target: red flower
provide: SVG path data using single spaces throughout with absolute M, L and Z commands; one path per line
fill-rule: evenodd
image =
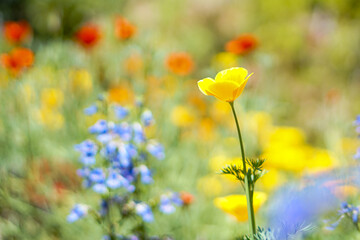
M 182 200 L 184 205 L 187 206 L 193 203 L 194 199 L 194 196 L 191 194 L 187 192 L 182 192 L 180 193 L 180 197 Z
M 21 71 L 26 68 L 31 66 L 33 64 L 34 60 L 34 56 L 33 52 L 29 49 L 25 48 L 15 48 L 9 53 L 0 55 L 1 64 L 7 69 L 14 75 L 16 76 Z
M 136 32 L 136 27 L 133 25 L 126 19 L 122 17 L 117 17 L 115 21 L 115 36 L 120 39 L 124 40 L 126 39 L 130 39 Z
M 101 38 L 101 33 L 98 26 L 94 24 L 90 23 L 84 25 L 77 31 L 75 35 L 77 40 L 83 47 L 88 48 L 94 47 L 99 41 Z
M 4 33 L 5 39 L 11 43 L 18 44 L 24 41 L 29 36 L 31 32 L 31 28 L 29 24 L 27 22 L 21 21 L 22 22 L 8 21 L 10 22 L 5 22 L 4 27 Z
M 256 37 L 254 35 L 250 34 L 244 34 L 242 35 L 241 35 L 235 39 L 228 42 L 225 47 L 227 51 L 232 53 L 241 55 L 245 55 L 253 51 L 258 45 L 258 41 Z
M 194 67 L 194 63 L 191 57 L 188 53 L 182 52 L 177 52 L 179 53 L 174 53 L 170 54 L 166 61 L 166 65 L 169 70 L 174 73 L 180 75 L 187 75 L 191 73 Z

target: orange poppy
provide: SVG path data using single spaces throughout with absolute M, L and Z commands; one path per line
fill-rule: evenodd
M 18 44 L 22 42 L 28 38 L 31 32 L 31 28 L 29 24 L 28 23 L 24 21 L 18 22 L 12 21 L 8 21 L 10 22 L 5 22 L 4 27 L 4 35 L 5 39 L 11 43 Z
M 241 35 L 235 39 L 228 42 L 225 47 L 228 52 L 241 55 L 245 55 L 253 51 L 258 45 L 258 41 L 256 37 L 254 35 L 250 34 L 245 34 Z
M 108 101 L 111 103 L 117 103 L 123 105 L 129 104 L 133 104 L 135 100 L 135 98 L 134 94 L 131 90 L 127 85 L 122 85 L 120 86 L 115 86 L 110 88 L 108 92 Z
M 23 70 L 24 68 L 29 67 L 33 64 L 34 60 L 34 56 L 33 52 L 29 49 L 25 48 L 14 48 L 10 53 L 4 54 L 1 55 L 1 62 L 4 67 L 9 70 L 12 74 L 16 76 L 19 72 Z
M 130 39 L 136 32 L 136 27 L 133 25 L 126 19 L 122 17 L 117 17 L 115 21 L 115 36 L 120 39 L 124 40 L 126 39 Z
M 191 57 L 188 53 L 182 52 L 177 52 L 179 53 L 174 53 L 170 54 L 168 58 L 166 60 L 166 65 L 169 70 L 174 73 L 180 75 L 187 75 L 191 73 L 194 67 L 194 63 Z
M 76 34 L 75 35 L 77 40 L 83 47 L 88 48 L 94 47 L 99 41 L 101 38 L 101 34 L 100 30 L 98 26 L 92 23 L 88 23 L 84 25 L 76 32 Z
M 193 203 L 194 201 L 194 196 L 191 194 L 187 192 L 181 192 L 180 195 L 181 200 L 182 200 L 184 205 L 187 206 Z

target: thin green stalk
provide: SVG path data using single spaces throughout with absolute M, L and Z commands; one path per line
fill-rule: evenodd
M 251 238 L 254 239 L 254 235 L 256 234 L 256 227 L 254 210 L 253 205 L 253 192 L 250 188 L 250 181 L 249 177 L 251 177 L 247 174 L 244 176 L 245 182 L 245 188 L 247 203 L 247 208 L 249 220 L 249 226 L 251 233 Z M 245 154 L 242 137 L 240 128 L 235 110 L 233 101 L 232 103 L 231 101 L 230 104 L 233 114 L 237 129 L 240 145 L 242 156 L 242 160 L 244 172 L 247 173 L 247 171 Z
M 114 229 L 115 227 L 112 221 L 111 212 L 112 208 L 111 210 L 111 200 L 110 198 L 106 200 L 108 205 L 107 219 L 108 221 L 108 231 L 110 232 L 108 232 L 110 239 L 111 240 L 115 240 L 116 238 L 115 232 Z

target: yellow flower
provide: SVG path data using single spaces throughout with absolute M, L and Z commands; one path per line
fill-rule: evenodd
M 87 94 L 91 92 L 93 87 L 92 78 L 89 72 L 85 70 L 81 69 L 77 69 L 79 70 L 74 70 L 70 71 L 69 75 L 70 79 L 70 87 L 73 92 L 78 93 L 82 93 Z
M 127 85 L 123 84 L 125 85 L 121 85 L 110 88 L 108 92 L 108 101 L 111 103 L 117 103 L 123 105 L 129 104 L 133 104 L 135 98 L 134 94 L 130 88 Z
M 64 98 L 63 92 L 61 90 L 52 88 L 48 88 L 50 89 L 46 89 L 42 90 L 41 97 L 41 101 L 43 106 L 47 108 L 53 109 L 59 107 L 63 104 Z
M 267 173 L 260 179 L 260 183 L 267 192 L 268 192 L 275 189 L 284 183 L 285 180 L 281 173 L 278 170 L 274 168 L 270 169 L 266 169 L 267 171 Z
M 210 78 L 206 78 L 198 81 L 198 86 L 201 92 L 206 95 L 214 96 L 220 100 L 228 102 L 232 102 L 241 95 L 249 78 L 252 74 L 248 76 L 248 72 L 246 69 L 237 67 L 239 68 L 231 68 L 220 72 L 216 75 L 215 79 Z
M 56 130 L 54 129 L 59 129 L 63 126 L 64 122 L 64 119 L 62 115 L 56 110 L 54 110 L 44 107 L 38 111 L 38 118 L 41 124 L 44 125 L 50 129 Z
M 310 158 L 309 159 L 307 165 L 308 171 L 306 172 L 312 173 L 316 173 L 325 171 L 329 170 L 333 168 L 337 165 L 337 161 L 332 155 L 330 151 L 323 149 L 317 148 L 313 148 L 313 151 Z
M 175 126 L 182 127 L 186 127 L 191 126 L 194 121 L 194 117 L 191 113 L 187 107 L 183 106 L 177 106 L 172 110 L 171 117 L 172 122 Z
M 244 195 L 228 195 L 230 196 L 216 198 L 214 201 L 215 206 L 222 210 L 223 211 L 235 217 L 238 221 L 243 222 L 247 220 L 248 219 L 247 206 L 246 196 Z M 254 192 L 253 200 L 253 204 L 255 213 L 257 212 L 260 207 L 264 204 L 267 198 L 267 194 L 262 192 Z
M 304 144 L 305 142 L 305 134 L 300 128 L 281 126 L 283 127 L 276 127 L 272 133 L 270 135 L 269 144 L 273 146 L 278 144 L 282 146 L 300 146 Z

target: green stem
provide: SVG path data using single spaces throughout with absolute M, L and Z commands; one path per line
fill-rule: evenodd
M 253 191 L 251 188 L 250 183 L 249 174 L 245 174 L 244 178 L 245 180 L 245 188 L 247 203 L 247 208 L 249 219 L 249 226 L 251 233 L 251 238 L 254 239 L 254 235 L 256 234 L 256 227 L 254 210 L 253 205 Z M 240 128 L 235 110 L 233 102 L 229 102 L 230 105 L 232 110 L 237 129 L 240 145 L 242 156 L 242 160 L 244 172 L 247 173 L 246 161 L 244 147 Z
M 114 229 L 115 228 L 113 222 L 112 223 L 111 212 L 112 209 L 111 208 L 112 202 L 111 204 L 111 200 L 110 198 L 106 200 L 108 205 L 108 211 L 107 215 L 108 219 L 107 218 L 108 222 L 108 235 L 109 233 L 110 240 L 115 240 L 116 238 L 115 232 Z

